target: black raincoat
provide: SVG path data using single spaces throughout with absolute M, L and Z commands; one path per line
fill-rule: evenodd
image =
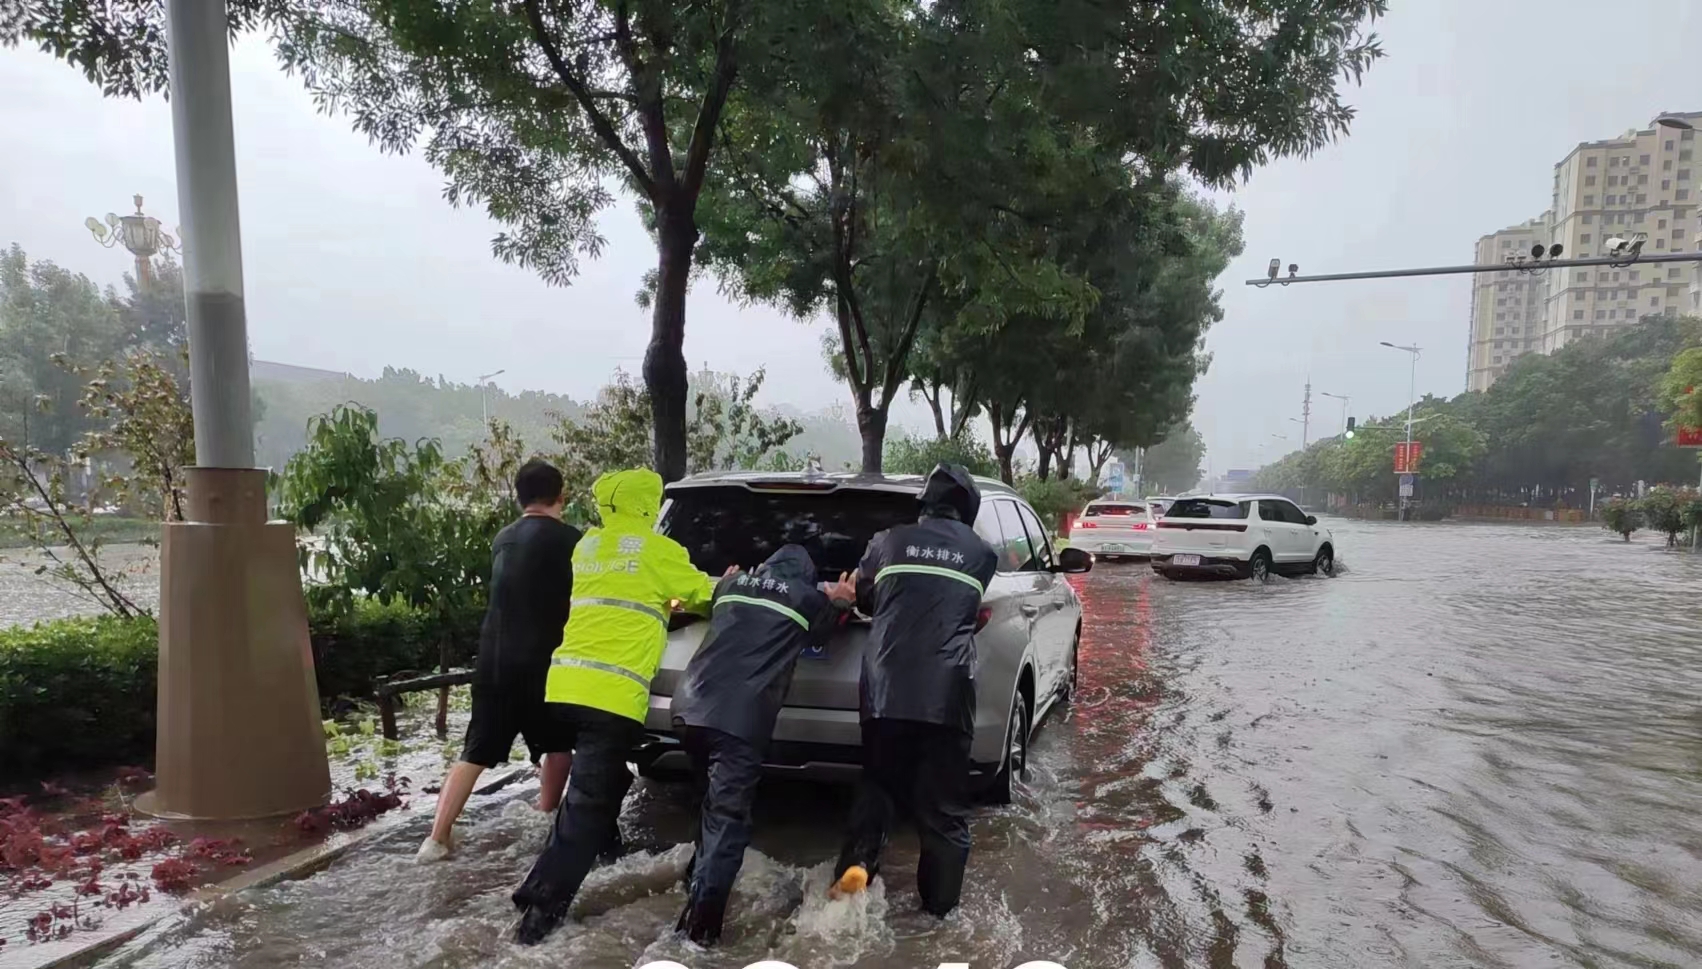
M 980 503 L 979 491 L 967 470 L 942 464 L 929 477 L 921 497 L 921 518 L 914 524 L 897 527 L 874 536 L 858 569 L 858 606 L 873 622 L 862 671 L 862 712 L 864 719 L 892 719 L 942 725 L 972 734 L 975 715 L 975 625 L 983 594 L 997 567 L 997 554 L 972 528 Z
M 803 546 L 788 543 L 775 551 L 755 572 L 724 577 L 715 589 L 710 629 L 690 662 L 672 701 L 672 716 L 676 726 L 704 727 L 720 731 L 765 749 L 800 656 L 805 649 L 824 645 L 842 613 L 817 586 L 815 564 Z
M 690 756 L 701 800 L 699 833 L 688 875 L 688 901 L 677 926 L 699 945 L 713 943 L 720 935 L 727 904 L 752 835 L 751 813 L 766 748 L 801 654 L 806 648 L 823 645 L 848 603 L 836 605 L 817 587 L 811 555 L 798 544 L 783 545 L 755 573 L 729 576 L 719 582 L 714 597 L 711 625 L 673 698 L 673 721 Z

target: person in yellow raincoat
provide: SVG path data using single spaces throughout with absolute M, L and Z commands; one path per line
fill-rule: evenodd
M 594 862 L 621 853 L 618 814 L 632 778 L 625 764 L 639 739 L 649 704 L 649 685 L 659 666 L 674 602 L 685 611 L 708 614 L 715 580 L 694 568 L 684 547 L 653 530 L 663 496 L 663 481 L 655 472 L 639 469 L 604 474 L 592 487 L 603 526 L 588 531 L 573 551 L 574 586 L 570 616 L 546 678 L 545 697 L 554 750 L 572 749 L 574 758 L 567 791 L 543 851 L 512 898 L 522 914 L 514 935 L 519 944 L 536 944 L 559 924 Z

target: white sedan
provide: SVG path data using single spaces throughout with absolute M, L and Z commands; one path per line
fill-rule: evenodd
M 1113 559 L 1127 557 L 1147 557 L 1150 553 L 1158 518 L 1145 502 L 1106 499 L 1089 503 L 1072 523 L 1068 539 L 1071 546 L 1089 553 L 1100 559 Z

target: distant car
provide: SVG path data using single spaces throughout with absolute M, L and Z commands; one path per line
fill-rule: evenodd
M 1072 522 L 1068 536 L 1070 546 L 1091 554 L 1100 559 L 1117 559 L 1131 557 L 1145 557 L 1149 554 L 1158 519 L 1147 501 L 1103 499 L 1090 502 Z
M 1166 579 L 1211 575 L 1263 579 L 1273 573 L 1288 575 L 1318 574 L 1329 575 L 1334 573 L 1336 551 L 1331 531 L 1282 495 L 1199 495 L 1176 500 L 1159 522 L 1151 547 L 1151 568 Z
M 977 623 L 976 720 L 970 755 L 983 797 L 998 804 L 1010 801 L 1013 781 L 1025 771 L 1030 740 L 1052 706 L 1069 699 L 1075 686 L 1082 606 L 1064 574 L 1090 571 L 1093 560 L 1074 548 L 1055 550 L 1033 507 L 1000 481 L 977 478 L 983 497 L 973 528 L 999 555 L 998 571 L 986 589 Z M 751 568 L 789 540 L 809 549 L 823 581 L 855 569 L 872 536 L 885 529 L 915 520 L 922 477 L 807 473 L 711 473 L 671 483 L 657 528 L 684 545 L 696 567 L 718 577 L 732 563 Z M 861 761 L 860 676 L 870 623 L 859 617 L 799 661 L 764 760 L 767 772 L 824 780 L 855 773 Z M 635 763 L 646 775 L 674 775 L 688 764 L 671 724 L 671 697 L 708 627 L 686 615 L 675 616 L 651 693 L 645 737 L 634 754 Z

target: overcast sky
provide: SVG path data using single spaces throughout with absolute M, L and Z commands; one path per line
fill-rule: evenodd
M 1199 383 L 1195 422 L 1207 438 L 1211 471 L 1248 466 L 1299 445 L 1302 386 L 1312 378 L 1314 436 L 1339 428 L 1342 405 L 1317 393 L 1349 394 L 1360 418 L 1405 408 L 1408 359 L 1379 340 L 1422 345 L 1417 391 L 1453 395 L 1464 387 L 1469 303 L 1468 277 L 1313 284 L 1260 290 L 1243 286 L 1274 256 L 1314 273 L 1470 262 L 1477 236 L 1536 215 L 1548 206 L 1553 166 L 1578 142 L 1615 136 L 1667 110 L 1702 110 L 1702 1 L 1638 0 L 1615 7 L 1579 0 L 1395 0 L 1393 14 L 1377 26 L 1388 54 L 1348 96 L 1361 112 L 1348 138 L 1313 158 L 1273 164 L 1228 198 L 1246 212 L 1247 252 L 1221 279 L 1227 317 L 1210 332 L 1211 370 Z M 249 327 L 256 357 L 371 376 L 387 364 L 470 382 L 483 372 L 506 368 L 499 384 L 589 397 L 617 367 L 638 370 L 649 322 L 632 298 L 655 255 L 629 204 L 605 213 L 607 250 L 570 288 L 555 288 L 489 257 L 488 242 L 498 229 L 479 211 L 455 210 L 441 199 L 442 178 L 419 158 L 383 156 L 339 118 L 318 115 L 297 80 L 282 75 L 261 43 L 248 41 L 233 54 L 233 81 Z M 96 245 L 81 224 L 85 216 L 127 211 L 136 192 L 169 227 L 178 223 L 169 110 L 162 98 L 143 103 L 103 99 L 76 71 L 32 50 L 0 50 L 0 241 L 106 282 L 117 283 L 129 260 Z M 706 280 L 691 293 L 686 342 L 689 363 L 743 373 L 767 365 L 766 399 L 812 409 L 849 400 L 820 363 L 820 326 L 798 323 L 771 309 L 732 306 Z M 920 430 L 926 418 L 912 407 L 899 420 Z

